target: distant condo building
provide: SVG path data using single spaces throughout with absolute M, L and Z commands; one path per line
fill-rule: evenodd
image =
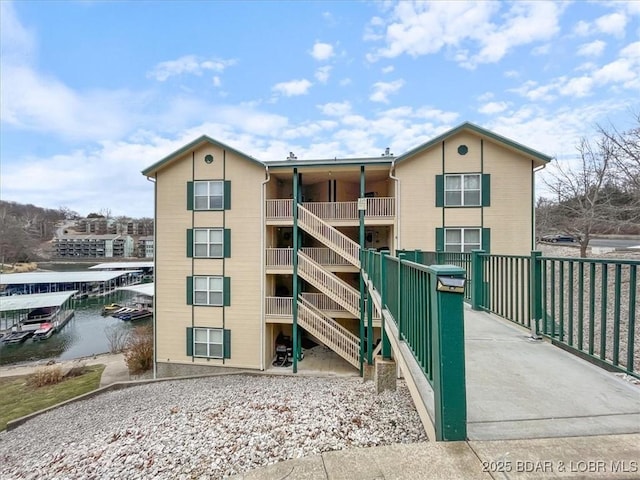
M 154 236 L 142 236 L 138 238 L 137 249 L 137 256 L 141 258 L 154 258 Z
M 132 257 L 134 252 L 134 241 L 132 237 L 128 235 L 106 234 L 91 234 L 89 235 L 64 235 L 53 239 L 53 256 L 61 258 L 100 258 L 123 257 Z

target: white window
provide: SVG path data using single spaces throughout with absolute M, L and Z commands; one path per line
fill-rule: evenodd
M 198 181 L 194 183 L 194 205 L 196 210 L 219 210 L 223 209 L 224 201 L 224 181 Z
M 222 276 L 196 276 L 193 280 L 193 301 L 194 305 L 198 305 L 223 306 L 223 289 L 224 281 Z
M 200 357 L 223 358 L 223 329 L 194 328 L 194 356 Z
M 202 258 L 223 258 L 223 253 L 224 231 L 220 227 L 215 229 L 194 229 L 194 256 Z
M 455 175 L 445 175 L 445 206 L 481 206 L 481 174 L 457 174 Z
M 471 252 L 472 250 L 481 248 L 481 228 L 447 228 L 445 231 L 445 252 Z

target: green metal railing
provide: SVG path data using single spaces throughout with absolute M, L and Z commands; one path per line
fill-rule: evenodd
M 362 270 L 374 292 L 379 295 L 383 310 L 382 327 L 382 357 L 390 355 L 389 340 L 386 335 L 384 322 L 388 319 L 394 322 L 398 333 L 398 340 L 404 342 L 434 391 L 435 425 L 436 440 L 464 440 L 466 436 L 466 403 L 463 308 L 463 295 L 438 286 L 439 279 L 450 277 L 464 278 L 464 270 L 453 265 L 427 266 L 402 258 L 390 256 L 386 253 L 369 250 L 362 255 Z
M 541 303 L 537 328 L 538 333 L 602 363 L 640 378 L 640 352 L 636 316 L 640 310 L 638 303 L 638 268 L 640 261 L 587 259 L 572 259 L 552 257 L 539 257 L 536 261 L 540 263 Z
M 404 254 L 407 259 L 423 265 L 452 265 L 457 266 L 465 270 L 466 281 L 464 297 L 466 301 L 470 301 L 472 284 L 471 270 L 472 254 L 460 252 L 433 252 L 417 250 L 397 250 L 397 255 Z
M 530 329 L 533 336 L 543 336 L 558 344 L 595 362 L 640 378 L 640 332 L 636 325 L 636 317 L 640 311 L 640 286 L 637 275 L 640 261 L 569 258 L 561 257 L 542 257 L 541 252 L 532 252 L 531 256 L 493 255 L 478 250 L 470 254 L 452 254 L 441 252 L 410 252 L 417 259 L 458 264 L 466 270 L 469 281 L 464 295 L 474 309 L 486 310 Z

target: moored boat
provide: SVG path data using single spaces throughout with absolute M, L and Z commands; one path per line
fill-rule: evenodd
M 14 344 L 18 344 L 23 342 L 33 335 L 34 331 L 17 331 L 9 334 L 2 338 L 2 342 L 9 345 Z
M 55 329 L 54 325 L 50 323 L 41 324 L 40 328 L 34 332 L 32 340 L 37 341 L 43 340 L 49 338 L 54 333 Z
M 105 315 L 109 315 L 124 307 L 121 305 L 116 303 L 112 303 L 110 304 L 104 305 L 102 309 L 102 314 Z

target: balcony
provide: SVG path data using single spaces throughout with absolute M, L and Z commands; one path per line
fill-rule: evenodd
M 326 269 L 333 272 L 358 272 L 357 267 L 353 266 L 350 262 L 334 251 L 328 248 L 318 247 L 303 247 L 300 250 Z M 271 274 L 278 273 L 293 274 L 293 248 L 268 248 L 266 251 L 266 273 Z
M 265 319 L 267 323 L 292 323 L 292 297 L 281 297 L 269 296 L 265 298 Z M 336 318 L 355 318 L 354 316 L 337 303 L 322 293 L 301 293 L 300 296 L 309 303 L 329 316 Z M 374 307 L 373 314 L 373 326 L 380 327 L 380 313 Z
M 276 297 L 270 296 L 265 298 L 265 321 L 268 323 L 292 323 L 292 297 Z
M 359 220 L 357 201 L 348 202 L 303 202 L 302 205 L 312 213 L 333 226 L 358 226 Z M 366 199 L 365 224 L 370 225 L 388 225 L 393 223 L 395 218 L 395 197 L 372 197 Z M 289 199 L 271 199 L 266 201 L 266 225 L 292 225 L 293 217 L 293 201 Z

